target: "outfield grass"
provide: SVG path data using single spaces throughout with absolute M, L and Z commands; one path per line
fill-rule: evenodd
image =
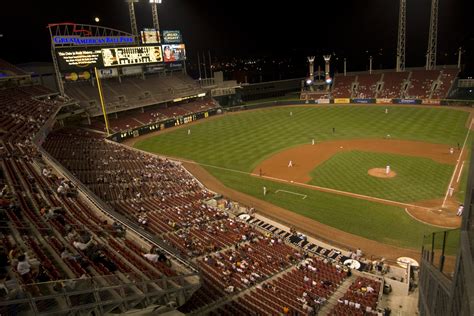
M 458 142 L 462 144 L 467 132 L 465 125 L 469 113 L 442 108 L 406 107 L 389 106 L 389 114 L 384 114 L 384 107 L 356 106 L 336 106 L 312 107 L 296 106 L 294 107 L 272 108 L 243 112 L 207 121 L 203 121 L 191 127 L 191 135 L 187 135 L 187 128 L 172 131 L 138 142 L 136 147 L 147 151 L 194 160 L 199 163 L 248 172 L 252 171 L 260 161 L 284 149 L 309 142 L 314 138 L 318 141 L 341 139 L 383 138 L 389 133 L 392 139 L 402 139 L 447 144 L 456 148 Z M 423 234 L 436 229 L 415 221 L 399 209 L 387 206 L 329 194 L 308 190 L 309 201 L 296 200 L 291 196 L 269 196 L 270 202 L 345 231 L 379 241 L 394 245 L 418 248 Z M 256 196 L 260 194 L 262 180 L 236 173 L 220 171 L 214 168 L 207 169 L 229 187 Z M 446 181 L 445 171 L 431 171 L 437 181 Z M 433 186 L 431 193 L 438 194 L 437 186 Z M 364 185 L 357 182 L 350 185 L 355 187 Z M 292 191 L 304 189 L 287 186 Z M 334 126 L 336 133 L 331 133 Z
M 413 202 L 444 197 L 445 191 L 454 170 L 454 166 L 435 162 L 432 159 L 391 154 L 357 151 L 349 151 L 336 154 L 313 170 L 310 174 L 312 179 L 309 183 L 314 185 L 391 200 L 403 202 Z M 368 175 L 368 170 L 374 168 L 385 168 L 386 165 L 390 165 L 392 170 L 396 172 L 396 177 L 383 179 Z
M 427 142 L 448 144 L 454 146 L 464 141 L 466 130 L 464 125 L 468 117 L 466 112 L 445 109 L 390 107 L 389 115 L 384 114 L 384 108 L 380 107 L 340 106 L 322 107 L 298 107 L 273 108 L 244 112 L 231 115 L 226 115 L 219 119 L 204 121 L 191 127 L 192 134 L 187 136 L 187 128 L 178 130 L 139 142 L 136 147 L 145 150 L 190 159 L 199 162 L 246 171 L 251 171 L 262 159 L 286 148 L 310 142 L 313 137 L 318 141 L 338 139 L 382 138 L 390 133 L 392 139 L 418 140 Z M 332 127 L 336 127 L 336 134 L 332 133 Z M 289 116 L 290 111 L 294 114 Z

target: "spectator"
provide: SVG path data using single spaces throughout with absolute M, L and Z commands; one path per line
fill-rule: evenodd
M 31 266 L 26 255 L 25 254 L 18 256 L 17 272 L 19 273 L 25 284 L 29 283 L 31 279 Z
M 84 243 L 80 241 L 75 241 L 74 240 L 73 245 L 75 248 L 80 250 L 83 251 L 87 250 L 92 243 L 93 239 L 91 237 L 90 240 L 86 243 Z

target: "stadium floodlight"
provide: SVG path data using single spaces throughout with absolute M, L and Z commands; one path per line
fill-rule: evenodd
M 331 77 L 327 77 L 325 81 L 328 85 L 331 84 L 332 80 L 332 78 Z
M 311 85 L 312 81 L 311 79 L 307 79 L 306 82 L 307 85 Z
M 98 23 L 100 22 L 100 18 L 99 17 L 95 17 L 94 20 L 97 24 Z

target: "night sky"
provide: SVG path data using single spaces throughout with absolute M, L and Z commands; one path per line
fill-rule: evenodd
M 319 56 L 327 52 L 335 53 L 340 62 L 347 56 L 350 69 L 365 70 L 369 54 L 374 56 L 374 68 L 393 68 L 395 61 L 399 0 L 368 0 L 328 1 L 327 5 L 319 1 L 308 1 L 294 0 L 285 2 L 249 0 L 231 1 L 219 0 L 163 0 L 163 4 L 159 5 L 159 14 L 161 29 L 181 29 L 188 51 L 188 58 L 192 60 L 198 51 L 210 51 L 215 58 L 260 56 L 295 57 L 303 59 L 310 54 Z M 64 1 L 52 0 L 48 1 L 9 1 L 1 11 L 0 34 L 4 34 L 0 40 L 1 52 L 0 57 L 14 63 L 50 60 L 49 40 L 46 24 L 58 22 L 73 22 L 94 24 L 93 17 L 100 16 L 100 25 L 130 31 L 127 5 L 121 0 L 76 0 Z M 460 45 L 467 46 L 471 37 L 468 53 L 472 53 L 473 28 L 470 19 L 474 9 L 474 0 L 440 0 L 438 50 L 438 64 L 455 64 L 457 50 Z M 407 66 L 423 66 L 428 39 L 430 7 L 431 0 L 408 0 L 407 17 Z M 146 0 L 142 0 L 135 6 L 139 28 L 152 26 L 151 10 Z

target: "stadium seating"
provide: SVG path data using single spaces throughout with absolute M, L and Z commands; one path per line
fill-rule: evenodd
M 139 110 L 138 109 L 120 112 L 108 115 L 109 123 L 109 127 L 113 133 L 114 132 L 124 131 L 149 124 L 163 121 L 167 119 L 190 115 L 219 107 L 218 103 L 212 99 L 200 99 L 184 103 L 173 104 L 168 107 L 163 105 L 147 107 Z M 91 123 L 83 126 L 89 128 L 103 132 L 105 129 L 105 125 L 102 117 L 92 118 Z
M 411 98 L 422 99 L 426 99 L 430 97 L 432 90 L 433 84 L 438 78 L 441 73 L 437 70 L 417 70 L 411 72 L 409 88 L 407 90 L 407 97 Z
M 375 98 L 376 94 L 376 90 L 377 84 L 380 80 L 382 75 L 378 74 L 363 74 L 357 76 L 357 82 L 358 84 L 356 90 L 356 96 L 360 98 Z
M 352 75 L 345 76 L 341 75 L 336 75 L 335 77 L 332 94 L 332 97 L 337 98 L 348 98 L 352 97 L 352 86 L 356 79 L 356 76 Z
M 145 79 L 134 77 L 122 77 L 119 82 L 118 78 L 104 79 L 101 80 L 104 101 L 107 105 L 108 113 L 118 112 L 139 107 L 161 103 L 182 97 L 199 94 L 203 92 L 199 85 L 186 75 L 177 73 L 168 76 L 150 75 Z M 98 91 L 96 85 L 89 81 L 81 81 L 79 82 L 69 82 L 65 85 L 66 95 L 77 100 L 93 116 L 100 115 L 101 111 Z M 91 105 L 91 100 L 95 103 Z
M 377 304 L 382 286 L 381 282 L 364 277 L 358 277 L 352 284 L 343 297 L 338 300 L 338 303 L 329 315 L 335 316 L 356 315 L 365 315 L 376 314 Z
M 377 98 L 389 98 L 389 99 L 402 97 L 402 85 L 408 78 L 409 72 L 384 72 L 383 75 L 383 86 L 381 90 L 377 95 Z
M 443 69 L 441 72 L 439 79 L 438 85 L 434 92 L 433 91 L 432 99 L 443 99 L 448 97 L 448 94 L 453 84 L 455 79 L 459 72 L 459 70 L 457 69 Z
M 47 120 L 56 112 L 60 105 L 41 102 L 31 97 L 39 93 L 49 92 L 37 87 L 23 87 L 10 89 L 0 90 L 0 105 L 2 109 L 0 154 L 2 167 L 0 175 L 1 194 L 0 219 L 3 223 L 0 230 L 0 240 L 4 251 L 10 254 L 9 269 L 3 270 L 2 277 L 17 285 L 12 293 L 28 293 L 33 297 L 51 295 L 72 284 L 78 284 L 74 279 L 86 280 L 102 277 L 99 282 L 102 286 L 115 284 L 118 280 L 122 284 L 174 277 L 179 275 L 175 261 L 170 261 L 159 249 L 155 248 L 156 253 L 162 255 L 162 260 L 150 261 L 143 257 L 143 253 L 148 253 L 152 247 L 141 240 L 135 241 L 132 233 L 117 237 L 117 229 L 105 215 L 95 211 L 93 206 L 77 193 L 77 188 L 73 183 L 57 176 L 49 168 L 32 142 L 33 137 Z M 53 298 L 44 305 L 36 303 L 41 313 L 57 310 L 63 298 Z M 17 269 L 17 264 L 21 254 L 25 254 L 30 265 L 29 272 Z M 84 300 L 75 301 L 76 305 L 84 304 Z M 112 290 L 108 294 L 121 296 Z M 1 313 L 10 314 L 1 307 Z M 138 288 L 136 294 L 144 294 Z

